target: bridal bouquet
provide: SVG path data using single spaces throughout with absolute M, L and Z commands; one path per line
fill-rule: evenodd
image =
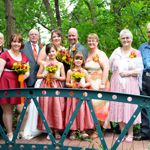
M 79 87 L 78 86 L 78 85 L 80 81 L 84 76 L 85 78 L 85 74 L 83 72 L 79 71 L 76 71 L 71 74 L 71 78 L 73 81 L 73 88 Z
M 14 62 L 12 67 L 12 71 L 13 69 L 16 73 L 17 71 L 18 76 L 18 80 L 20 84 L 20 88 L 24 88 L 24 82 L 25 78 L 24 74 L 30 70 L 30 66 L 26 63 L 16 62 Z M 24 104 L 25 98 L 23 97 L 21 97 L 21 104 Z
M 13 70 L 19 74 L 24 74 L 30 70 L 29 64 L 28 66 L 26 63 L 16 62 L 14 64 L 13 62 L 12 70 Z
M 66 50 L 59 50 L 57 53 L 56 57 L 58 61 L 63 62 L 61 63 L 65 63 L 71 65 L 72 61 L 72 59 L 68 51 Z
M 52 82 L 55 74 L 58 69 L 58 65 L 57 65 L 53 63 L 49 63 L 51 64 L 47 65 L 45 69 L 47 69 L 45 70 L 49 72 L 48 73 L 46 77 L 46 83 L 48 87 L 52 87 Z

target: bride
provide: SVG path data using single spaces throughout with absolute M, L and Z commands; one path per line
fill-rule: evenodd
M 30 139 L 31 139 L 37 136 L 43 132 L 37 129 L 38 113 L 38 112 L 33 100 L 32 99 L 30 105 L 29 103 L 28 118 L 26 122 L 26 124 L 24 130 L 24 138 L 29 140 Z M 43 79 L 38 79 L 35 84 L 35 88 L 39 88 L 40 84 L 42 80 Z M 39 99 L 39 97 L 37 97 L 37 102 Z

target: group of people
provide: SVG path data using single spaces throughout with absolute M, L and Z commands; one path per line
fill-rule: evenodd
M 20 88 L 18 74 L 12 69 L 14 62 L 20 62 L 28 64 L 31 68 L 24 75 L 24 87 L 47 88 L 61 88 L 65 87 L 72 88 L 83 88 L 97 90 L 102 90 L 140 95 L 140 91 L 145 95 L 150 95 L 149 91 L 150 89 L 148 82 L 150 77 L 150 57 L 149 52 L 150 46 L 150 42 L 143 43 L 140 47 L 138 51 L 132 47 L 133 35 L 128 29 L 124 29 L 121 31 L 119 36 L 121 47 L 116 48 L 111 55 L 109 59 L 105 53 L 98 49 L 99 39 L 98 35 L 94 33 L 90 33 L 87 38 L 87 43 L 88 49 L 78 41 L 78 33 L 76 28 L 70 28 L 68 32 L 68 39 L 70 45 L 68 51 L 62 44 L 62 33 L 58 30 L 53 30 L 51 33 L 51 43 L 46 45 L 41 50 L 38 44 L 39 36 L 39 32 L 35 29 L 31 29 L 29 33 L 29 40 L 24 46 L 23 40 L 20 34 L 13 34 L 11 37 L 8 50 L 2 50 L 0 57 L 0 89 Z M 56 139 L 61 139 L 61 133 L 67 125 L 78 102 L 78 98 L 50 97 L 38 97 L 37 99 L 49 126 L 51 129 Z M 107 126 L 108 121 L 119 123 L 120 130 L 122 131 L 125 125 L 129 120 L 137 107 L 137 105 L 101 100 L 92 100 L 93 107 L 96 115 L 102 126 Z M 31 101 L 25 116 L 18 135 L 21 138 L 32 138 L 45 131 L 45 127 L 37 112 L 36 108 L 33 101 Z M 84 138 L 89 137 L 88 130 L 91 129 L 96 129 L 91 114 L 91 113 L 86 101 L 84 101 L 70 129 L 71 130 L 69 138 L 72 140 L 76 139 L 76 131 L 79 130 Z M 150 122 L 148 118 L 146 110 L 142 110 L 141 114 L 139 114 L 133 124 L 130 128 L 127 135 L 124 139 L 127 142 L 133 142 L 133 136 L 135 140 L 150 139 Z M 9 140 L 12 140 L 13 136 L 12 120 L 13 116 L 13 108 L 16 106 L 20 116 L 23 106 L 20 98 L 0 98 L 1 112 L 3 115 L 3 121 Z M 57 56 L 59 51 L 67 51 L 72 59 L 72 62 L 70 68 L 66 63 L 58 61 Z M 139 135 L 133 135 L 133 125 L 141 122 L 141 130 Z M 0 33 L 0 48 L 3 47 L 4 39 L 3 35 Z M 150 22 L 147 26 L 147 32 L 149 40 L 150 41 Z M 53 66 L 55 71 L 51 75 L 49 72 L 49 66 Z M 112 73 L 110 83 L 108 78 L 110 70 Z M 78 76 L 80 76 L 80 80 L 76 81 Z M 94 134 L 90 136 L 94 138 Z M 49 136 L 46 137 L 49 141 Z

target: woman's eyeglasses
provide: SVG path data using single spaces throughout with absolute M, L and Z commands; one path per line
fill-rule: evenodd
M 150 33 L 150 31 L 147 31 L 147 33 Z

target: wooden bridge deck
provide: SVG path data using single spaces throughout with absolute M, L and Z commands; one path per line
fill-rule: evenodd
M 100 145 L 100 141 L 99 138 L 96 138 L 92 140 L 83 141 L 79 140 L 69 140 L 68 138 L 64 141 L 64 145 L 67 146 L 75 146 L 88 148 L 92 148 L 99 149 Z M 121 143 L 117 149 L 118 150 L 150 150 L 150 141 L 146 140 L 148 141 L 133 141 L 132 143 L 122 142 Z M 46 139 L 47 134 L 42 134 L 30 140 L 22 140 L 24 139 L 17 140 L 17 143 L 32 143 L 33 145 L 36 144 L 51 144 L 51 141 Z M 107 145 L 109 149 L 110 148 L 111 148 L 116 139 L 116 138 L 118 135 L 111 133 L 106 133 L 104 137 Z M 3 139 L 0 139 L 0 144 L 2 144 L 4 143 Z

